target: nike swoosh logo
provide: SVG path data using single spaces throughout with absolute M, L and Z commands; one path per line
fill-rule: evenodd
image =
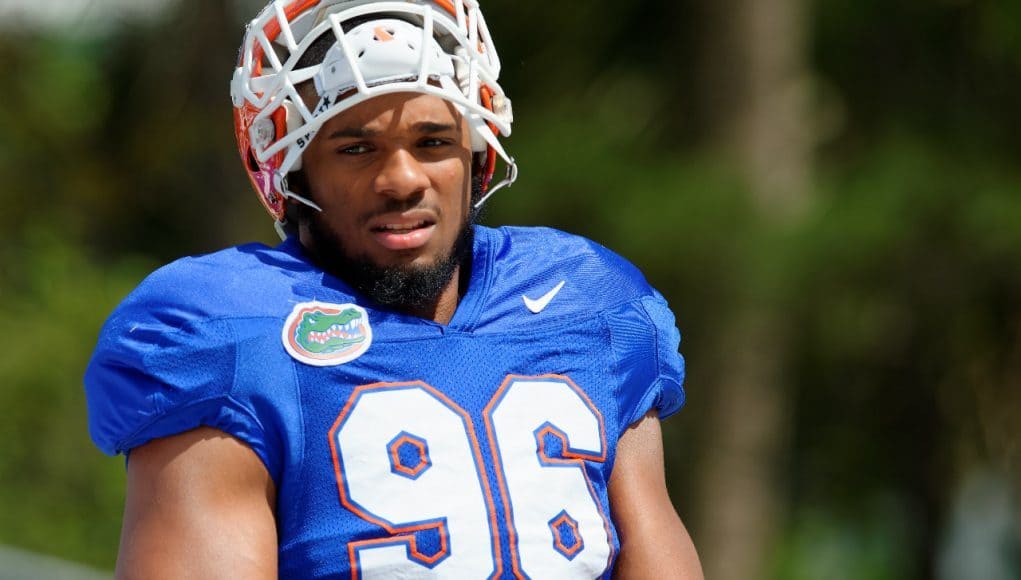
M 526 307 L 533 313 L 537 314 L 543 311 L 564 286 L 567 281 L 561 281 L 558 285 L 541 297 L 537 299 L 532 299 L 524 295 L 522 297 Z

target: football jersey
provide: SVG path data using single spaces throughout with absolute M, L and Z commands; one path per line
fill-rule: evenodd
M 606 491 L 622 431 L 653 409 L 665 418 L 683 405 L 683 366 L 674 319 L 664 300 L 631 264 L 594 242 L 546 228 L 477 228 L 470 283 L 447 326 L 377 307 L 339 279 L 313 265 L 294 238 L 274 248 L 253 244 L 175 262 L 151 274 L 118 308 L 106 323 L 85 376 L 91 436 L 106 454 L 124 453 L 151 440 L 209 425 L 246 443 L 259 456 L 275 483 L 281 578 L 608 578 L 620 545 Z

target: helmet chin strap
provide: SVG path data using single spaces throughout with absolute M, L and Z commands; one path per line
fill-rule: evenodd
M 318 212 L 323 212 L 323 209 L 317 204 L 306 197 L 295 193 L 290 189 L 286 175 L 280 179 L 280 190 L 284 198 L 289 200 L 293 200 Z M 274 221 L 274 229 L 281 240 L 285 240 L 289 237 L 286 228 L 287 222 L 286 218 Z
M 317 211 L 321 212 L 322 208 L 308 198 L 293 192 L 289 185 L 289 181 L 287 175 L 284 175 L 279 178 L 277 185 L 279 190 L 285 199 L 292 199 Z M 292 171 L 301 168 L 300 162 L 293 167 Z
M 285 191 L 284 196 L 289 199 L 293 199 L 298 202 L 306 206 L 319 212 L 323 212 L 322 208 L 315 203 L 308 199 L 302 196 L 293 193 L 289 191 Z
M 474 204 L 474 209 L 480 209 L 485 202 L 497 192 L 502 189 L 511 187 L 518 177 L 518 168 L 513 157 L 506 159 L 506 172 L 504 178 L 494 185 L 491 185 L 484 196 L 480 200 Z
M 277 220 L 274 223 L 274 228 L 277 234 L 282 241 L 286 241 L 288 238 L 288 234 L 285 228 L 285 221 Z

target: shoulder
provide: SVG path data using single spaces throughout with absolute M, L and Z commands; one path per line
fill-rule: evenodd
M 248 315 L 259 308 L 260 301 L 253 300 L 250 290 L 263 285 L 265 278 L 277 275 L 271 268 L 257 265 L 260 257 L 270 254 L 274 251 L 259 244 L 235 247 L 207 255 L 182 258 L 160 268 L 144 279 L 121 303 L 108 318 L 101 331 L 94 358 L 141 358 L 151 349 L 166 345 L 171 335 L 185 333 L 192 334 L 192 342 L 197 342 L 197 335 L 208 332 L 197 328 L 215 328 L 219 320 Z
M 488 232 L 492 241 L 493 265 L 496 281 L 493 286 L 497 291 L 513 295 L 538 296 L 563 281 L 561 304 L 583 305 L 591 311 L 604 311 L 625 303 L 656 295 L 655 291 L 640 270 L 625 258 L 598 243 L 584 237 L 545 227 L 502 227 Z
M 277 321 L 294 300 L 294 287 L 310 269 L 299 257 L 283 249 L 248 244 L 207 255 L 180 259 L 152 273 L 122 302 L 105 323 L 84 377 L 92 437 L 99 447 L 109 453 L 124 452 L 151 439 L 178 433 L 202 424 L 217 427 L 244 440 L 261 453 L 257 423 L 249 406 L 233 390 L 238 376 L 237 360 L 259 346 L 258 338 L 266 321 Z
M 148 318 L 158 316 L 163 322 L 183 324 L 192 318 L 203 319 L 264 314 L 265 305 L 272 304 L 275 295 L 287 293 L 290 287 L 287 282 L 310 270 L 310 266 L 284 247 L 271 248 L 258 243 L 234 247 L 210 254 L 179 259 L 153 272 L 122 302 L 112 318 L 126 314 Z
M 539 332 L 549 340 L 570 340 L 573 331 L 601 333 L 615 362 L 613 367 L 622 430 L 655 407 L 662 419 L 678 410 L 684 401 L 683 384 L 684 362 L 678 351 L 680 336 L 673 313 L 665 299 L 628 260 L 592 240 L 547 228 L 504 228 L 484 231 L 490 241 L 493 279 L 486 310 L 485 330 L 496 332 Z

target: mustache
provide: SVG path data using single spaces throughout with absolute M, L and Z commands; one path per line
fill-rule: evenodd
M 441 216 L 443 212 L 438 205 L 430 203 L 424 203 L 421 197 L 414 197 L 406 199 L 397 199 L 389 198 L 379 207 L 366 212 L 359 216 L 359 223 L 364 226 L 371 220 L 377 217 L 388 214 L 401 213 L 413 210 L 426 210 L 432 212 L 437 216 Z

